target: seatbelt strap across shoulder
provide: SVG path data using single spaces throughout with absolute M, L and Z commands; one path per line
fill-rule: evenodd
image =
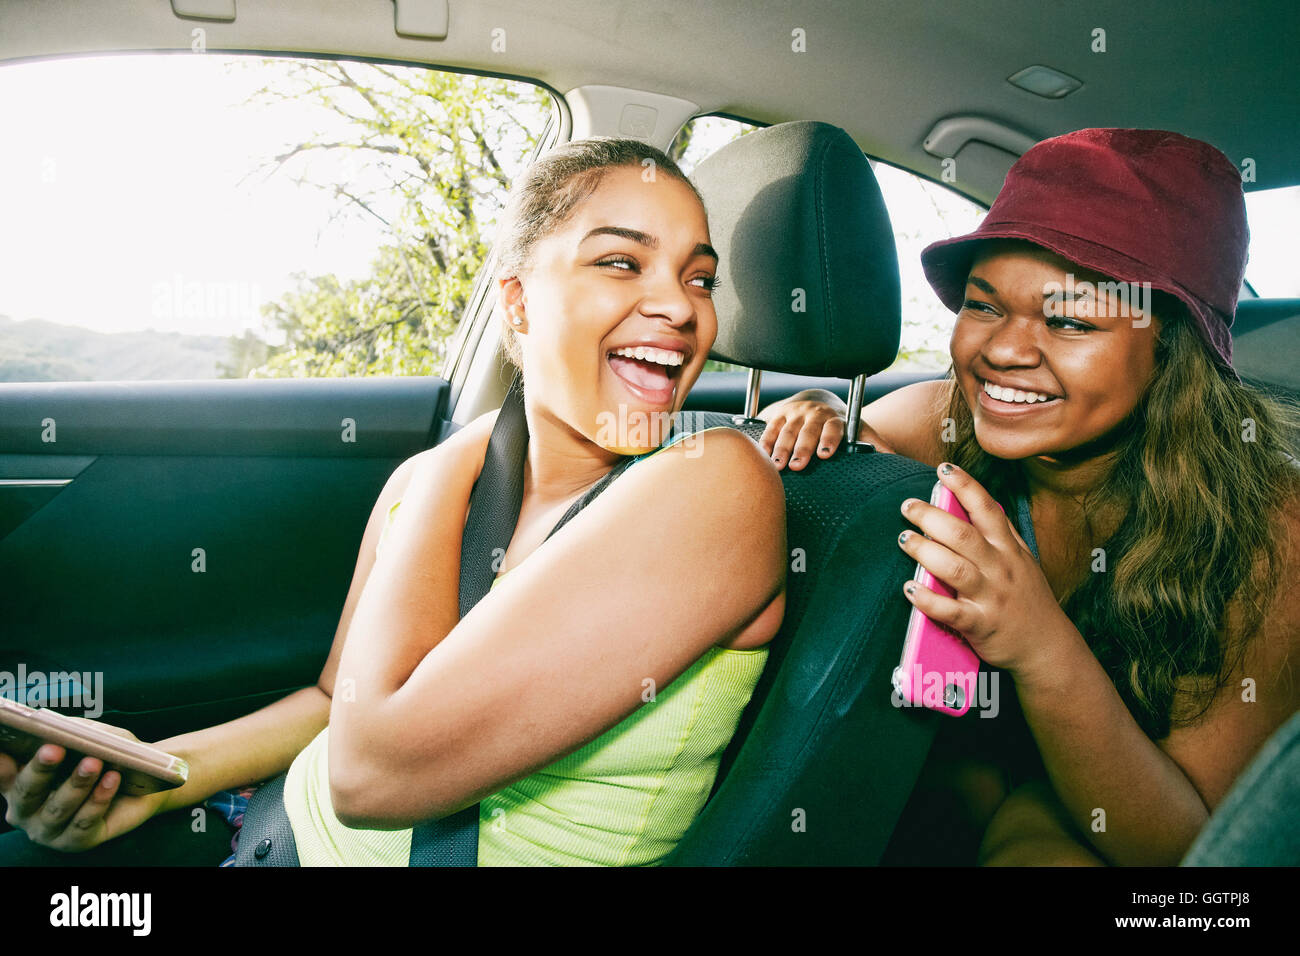
M 495 555 L 504 555 L 513 537 L 522 505 L 524 469 L 529 435 L 525 413 L 522 379 L 517 375 L 510 386 L 488 442 L 483 468 L 472 490 L 462 543 L 459 588 L 459 614 L 462 619 L 489 591 L 497 574 Z M 477 862 L 479 807 L 478 803 L 448 816 L 414 826 L 409 857 L 409 866 L 475 866 Z M 637 459 L 628 456 L 571 505 L 547 538 L 579 513 Z

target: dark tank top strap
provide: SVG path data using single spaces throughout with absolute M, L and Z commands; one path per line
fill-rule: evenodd
M 1018 532 L 1030 549 L 1035 559 L 1039 561 L 1039 554 L 1031 516 L 1031 500 L 1028 495 L 1017 493 L 1012 498 L 1013 512 Z

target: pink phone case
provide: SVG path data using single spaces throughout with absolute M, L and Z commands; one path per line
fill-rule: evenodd
M 974 698 L 980 659 L 967 642 L 954 630 L 930 619 L 913 606 L 900 663 L 893 673 L 893 687 L 901 698 L 912 706 L 922 706 L 955 716 L 965 715 Z M 953 494 L 937 480 L 929 503 L 969 523 L 970 517 Z M 914 580 L 940 594 L 953 598 L 956 592 L 918 563 Z

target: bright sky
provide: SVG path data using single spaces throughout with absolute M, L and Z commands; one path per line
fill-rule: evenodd
M 1300 219 L 1300 186 L 1246 193 L 1247 218 L 1251 236 L 1246 278 L 1261 297 L 1275 298 L 1300 297 L 1300 269 L 1297 270 L 1295 232 Z
M 0 67 L 0 128 L 7 132 L 0 167 L 0 312 L 17 320 L 37 318 L 109 332 L 140 329 L 226 335 L 261 326 L 257 307 L 292 288 L 292 272 L 362 276 L 385 231 L 381 223 L 353 216 L 325 229 L 331 205 L 319 191 L 297 186 L 284 170 L 269 179 L 254 171 L 269 158 L 316 132 L 337 129 L 341 121 L 323 109 L 250 106 L 243 104 L 269 73 L 232 65 L 243 58 L 188 54 L 73 58 Z M 946 348 L 946 339 L 923 334 L 923 327 L 946 316 L 921 276 L 917 254 L 929 240 L 972 229 L 980 211 L 949 191 L 880 165 L 878 172 L 897 232 L 906 311 L 914 321 L 905 332 L 904 346 Z M 1300 217 L 1300 188 L 1247 196 L 1253 239 L 1248 277 L 1263 296 L 1300 296 L 1300 278 L 1289 237 Z M 312 159 L 313 178 L 330 182 L 350 174 L 341 159 Z M 192 307 L 195 288 L 207 297 L 202 309 Z
M 150 328 L 191 333 L 232 334 L 258 322 L 256 306 L 292 288 L 291 272 L 361 276 L 382 235 L 381 223 L 356 219 L 323 231 L 330 206 L 317 190 L 297 187 L 283 170 L 270 179 L 251 173 L 270 157 L 332 121 L 328 111 L 241 106 L 265 73 L 225 69 L 230 57 L 183 55 L 67 59 L 0 67 L 0 127 L 12 133 L 0 155 L 0 312 L 16 319 L 39 318 L 106 331 Z M 195 283 L 212 292 L 217 314 L 191 316 L 167 291 Z M 329 159 L 314 159 L 316 175 L 329 172 Z

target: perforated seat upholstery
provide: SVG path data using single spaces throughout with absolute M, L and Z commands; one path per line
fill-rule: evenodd
M 906 496 L 928 499 L 935 477 L 932 468 L 899 456 L 844 448 L 829 460 L 814 459 L 803 471 L 782 471 L 787 503 L 787 544 L 792 554 L 784 622 L 759 685 L 726 754 L 710 801 L 667 861 L 671 865 L 873 864 L 878 861 L 928 752 L 938 715 L 894 706 L 890 678 L 900 655 L 910 607 L 900 588 L 915 569 L 895 541 L 907 526 L 898 507 Z M 896 355 L 901 324 L 897 262 L 890 224 L 869 163 L 845 132 L 824 123 L 790 123 L 750 133 L 711 156 L 693 176 L 704 197 L 724 282 L 716 298 L 720 327 L 713 357 L 759 369 L 849 378 L 882 370 Z M 757 440 L 764 425 L 719 413 L 694 413 L 682 424 L 692 430 L 729 422 Z

